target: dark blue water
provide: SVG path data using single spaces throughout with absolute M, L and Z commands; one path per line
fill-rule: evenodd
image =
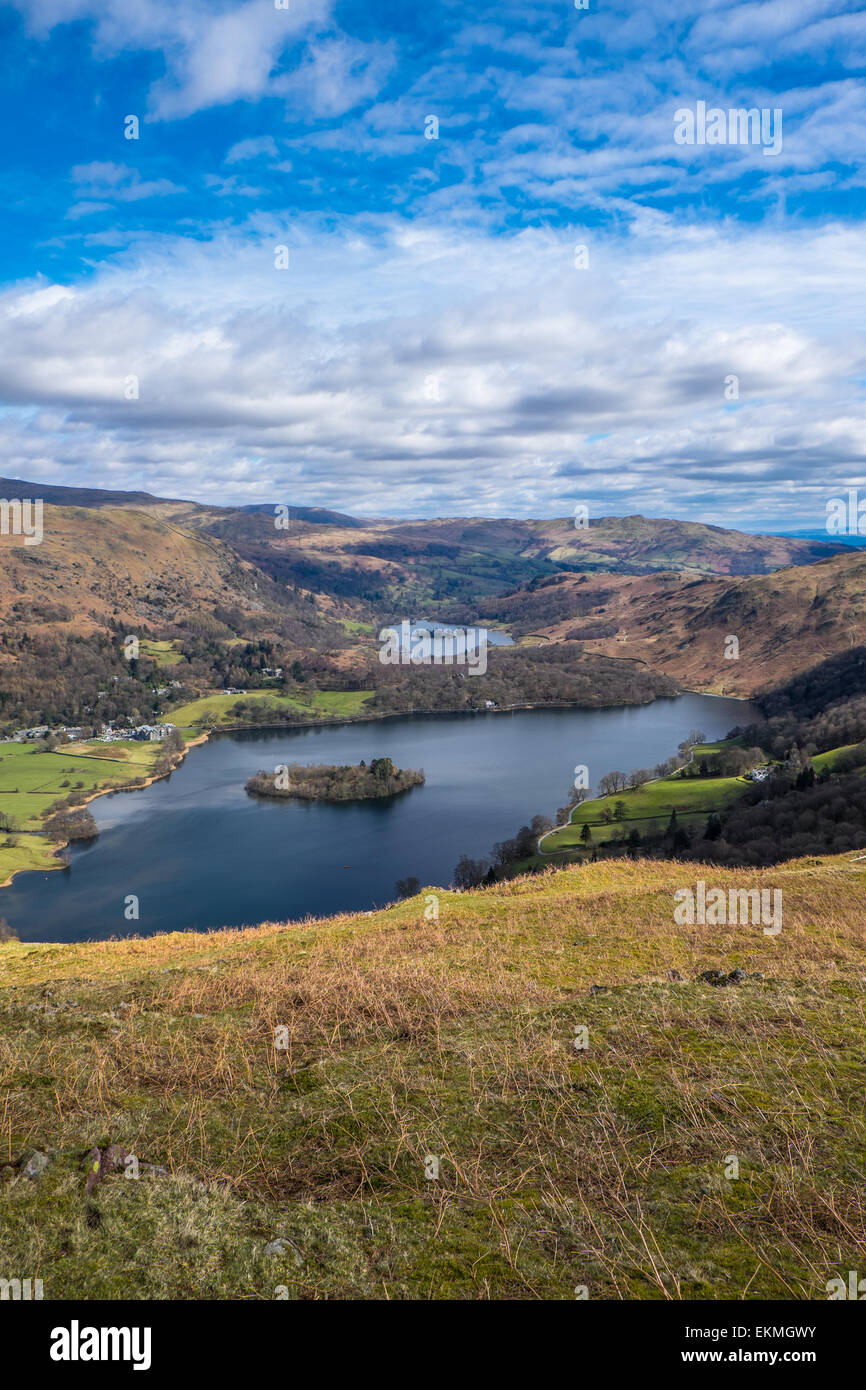
M 693 727 L 714 738 L 758 716 L 750 705 L 730 699 L 686 695 L 636 708 L 592 711 L 565 709 L 474 715 L 406 717 L 330 728 L 221 735 L 192 750 L 170 778 L 141 791 L 110 794 L 89 804 L 101 831 L 97 841 L 72 847 L 68 869 L 18 875 L 11 886 L 0 890 L 0 912 L 24 941 L 70 941 L 301 918 L 381 905 L 395 898 L 395 879 L 416 875 L 423 885 L 448 885 L 460 854 L 480 857 L 540 812 L 551 817 L 565 801 L 576 764 L 587 764 L 593 786 L 605 772 L 649 767 L 670 754 Z M 270 801 L 248 797 L 243 786 L 252 772 L 294 762 L 355 763 L 389 755 L 399 767 L 425 769 L 426 784 L 394 799 L 342 805 Z M 139 920 L 126 921 L 123 910 L 128 894 L 139 897 Z

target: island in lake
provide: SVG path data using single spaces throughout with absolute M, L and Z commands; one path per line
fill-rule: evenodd
M 373 759 L 369 765 L 363 760 L 358 765 L 294 764 L 276 768 L 273 772 L 259 771 L 246 782 L 246 789 L 249 794 L 283 799 L 294 798 L 335 802 L 373 799 L 392 796 L 423 784 L 425 779 L 423 770 L 398 769 L 389 757 Z

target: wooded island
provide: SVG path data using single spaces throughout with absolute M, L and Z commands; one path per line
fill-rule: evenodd
M 363 761 L 356 765 L 307 765 L 295 764 L 276 768 L 273 772 L 259 771 L 248 780 L 246 788 L 248 794 L 282 799 L 291 798 L 330 801 L 364 800 L 392 796 L 423 784 L 425 779 L 423 770 L 398 769 L 389 757 L 373 759 L 369 765 Z

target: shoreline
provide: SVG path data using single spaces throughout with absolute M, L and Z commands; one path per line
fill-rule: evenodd
M 145 789 L 156 782 L 168 778 L 184 761 L 190 749 L 207 741 L 207 734 L 185 741 L 185 747 L 178 755 L 172 766 L 163 772 L 149 775 L 142 779 L 135 779 L 126 784 L 90 790 L 75 809 L 85 806 L 100 797 L 119 792 L 132 792 Z M 0 885 L 0 889 L 10 886 L 18 874 L 50 872 L 69 867 L 56 857 L 71 844 L 67 841 L 54 842 L 53 856 L 57 861 L 35 868 L 14 869 Z M 44 831 L 38 830 L 14 832 L 21 835 L 44 836 Z M 96 756 L 93 754 L 70 754 L 70 756 L 87 757 Z
M 642 709 L 664 699 L 676 700 L 687 694 L 750 703 L 753 697 L 724 696 L 702 691 L 680 688 L 675 695 L 660 695 L 645 701 L 605 705 L 588 705 L 570 701 L 536 703 L 532 702 L 498 706 L 492 709 L 414 709 L 370 714 L 359 714 L 306 720 L 290 724 L 229 724 L 201 729 L 195 736 L 185 740 L 185 747 L 171 767 L 164 772 L 125 784 L 92 790 L 79 805 L 85 806 L 100 797 L 116 793 L 142 791 L 157 781 L 166 779 L 181 766 L 191 748 L 205 744 L 215 735 L 243 732 L 288 732 L 305 729 L 335 727 L 419 716 L 463 717 L 558 709 L 575 709 L 589 712 L 622 709 Z M 18 874 L 56 871 L 69 866 L 58 861 L 35 868 L 14 869 L 0 885 L 0 889 L 10 886 Z M 574 852 L 567 849 L 552 851 L 541 850 L 542 839 L 564 827 L 555 827 L 539 839 L 536 852 L 548 857 Z M 56 844 L 55 855 L 59 855 L 71 842 L 65 841 Z M 27 831 L 18 833 L 40 835 L 41 831 Z

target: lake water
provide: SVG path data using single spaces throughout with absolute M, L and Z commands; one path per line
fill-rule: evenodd
M 486 856 L 494 842 L 510 837 L 538 812 L 552 817 L 565 800 L 576 764 L 587 764 L 592 785 L 607 771 L 650 767 L 672 753 L 693 727 L 714 739 L 758 717 L 756 709 L 742 701 L 689 694 L 639 707 L 608 710 L 557 709 L 471 715 L 413 716 L 318 729 L 246 732 L 219 736 L 193 749 L 170 778 L 141 791 L 111 794 L 89 803 L 101 831 L 98 840 L 71 848 L 68 869 L 19 875 L 0 894 L 0 912 L 24 941 L 72 941 L 185 929 L 206 929 L 372 908 L 395 898 L 395 879 L 416 875 L 423 885 L 448 885 L 459 855 Z M 425 769 L 427 784 L 388 801 L 336 804 L 270 801 L 247 796 L 244 783 L 255 771 L 293 762 L 353 763 L 389 755 L 399 767 Z M 139 921 L 126 921 L 123 908 L 128 894 L 139 897 Z

